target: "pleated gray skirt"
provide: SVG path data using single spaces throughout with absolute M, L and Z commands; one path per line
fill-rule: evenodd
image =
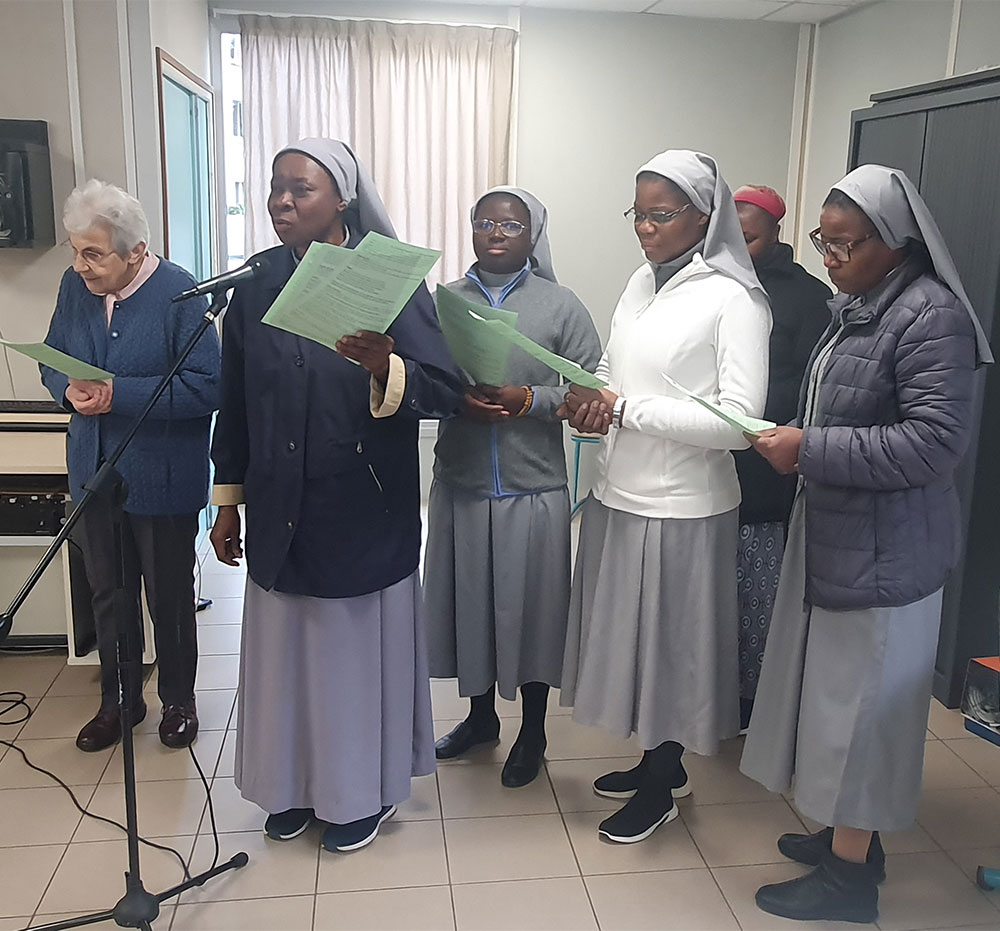
M 574 706 L 573 719 L 626 738 L 634 732 L 644 751 L 670 739 L 699 754 L 715 754 L 721 740 L 737 736 L 739 729 L 737 574 L 738 510 L 701 519 L 651 519 L 608 508 L 591 495 L 584 506 L 572 593 L 560 703 Z
M 264 590 L 248 579 L 245 598 L 239 685 L 235 781 L 243 796 L 271 814 L 294 808 L 312 808 L 320 820 L 344 824 L 363 818 L 410 797 L 410 777 L 434 772 L 433 728 L 418 577 L 417 572 L 384 590 L 355 598 L 323 599 Z
M 773 792 L 785 792 L 794 784 L 794 804 L 805 815 L 825 825 L 884 831 L 904 830 L 914 822 L 920 797 L 927 719 L 942 606 L 941 590 L 908 606 L 834 612 L 805 605 L 805 499 L 801 492 L 796 500 L 755 704 L 740 769 Z
M 560 687 L 566 633 L 571 569 L 569 521 L 570 504 L 567 488 L 518 497 L 484 498 L 435 480 L 430 491 L 428 537 L 424 563 L 424 584 L 431 677 L 458 678 L 459 692 L 464 696 L 484 694 L 495 682 L 502 697 L 514 701 L 517 687 L 529 681 Z

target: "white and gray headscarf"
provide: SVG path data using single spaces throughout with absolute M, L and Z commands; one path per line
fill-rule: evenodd
M 305 154 L 325 168 L 333 178 L 342 198 L 348 203 L 351 230 L 361 238 L 369 232 L 375 232 L 394 239 L 398 238 L 388 214 L 370 174 L 351 149 L 343 142 L 326 138 L 307 138 L 285 147 L 276 154 L 273 164 L 283 155 L 293 152 Z
M 755 290 L 766 302 L 767 296 L 757 277 L 748 253 L 732 194 L 712 157 L 691 150 L 668 150 L 657 155 L 641 167 L 637 173 L 652 172 L 668 179 L 680 188 L 698 210 L 709 217 L 702 255 L 706 264 L 743 285 L 752 294 Z
M 521 188 L 508 186 L 498 186 L 491 189 L 478 199 L 471 211 L 471 218 L 475 219 L 476 210 L 482 201 L 493 194 L 506 193 L 520 200 L 528 210 L 531 226 L 532 251 L 530 256 L 533 272 L 541 277 L 556 283 L 547 231 L 547 211 L 544 205 L 531 193 Z
M 872 222 L 883 241 L 892 249 L 900 249 L 910 240 L 923 243 L 929 253 L 935 274 L 966 307 L 976 332 L 978 364 L 990 364 L 993 356 L 987 339 L 965 290 L 948 248 L 934 219 L 921 195 L 905 173 L 899 170 L 878 165 L 863 165 L 853 170 L 833 187 L 853 200 Z

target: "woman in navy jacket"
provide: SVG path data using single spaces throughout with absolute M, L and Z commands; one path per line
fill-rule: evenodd
M 330 850 L 353 850 L 374 840 L 379 826 L 410 793 L 410 777 L 434 771 L 433 735 L 418 574 L 420 531 L 417 439 L 420 418 L 450 418 L 459 408 L 464 388 L 443 341 L 429 294 L 422 284 L 386 334 L 366 332 L 341 340 L 336 351 L 260 322 L 313 240 L 353 248 L 370 231 L 396 236 L 372 182 L 347 145 L 331 140 L 310 138 L 281 151 L 275 158 L 268 209 L 281 245 L 260 255 L 268 267 L 263 277 L 237 288 L 223 328 L 223 399 L 214 437 L 215 501 L 221 508 L 211 539 L 220 560 L 233 565 L 242 555 L 238 504 L 246 503 L 248 578 L 244 609 L 235 779 L 243 795 L 267 811 L 267 835 L 284 841 L 303 832 L 313 818 L 327 823 L 322 842 Z

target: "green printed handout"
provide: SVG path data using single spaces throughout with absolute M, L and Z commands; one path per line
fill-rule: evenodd
M 497 386 L 505 384 L 507 367 L 512 344 L 484 325 L 484 318 L 504 321 L 513 326 L 518 318 L 516 313 L 473 303 L 438 284 L 436 295 L 436 302 L 441 329 L 455 362 L 478 384 Z
M 775 423 L 746 416 L 722 408 L 698 396 L 664 373 L 663 378 L 674 388 L 684 395 L 702 406 L 740 432 L 754 436 L 758 436 L 763 431 L 775 428 Z
M 324 243 L 313 242 L 293 274 L 263 318 L 264 323 L 315 341 L 334 349 L 341 338 L 363 330 L 385 333 L 440 256 L 440 251 L 409 245 L 370 231 L 355 250 Z
M 77 359 L 44 343 L 17 343 L 0 339 L 0 345 L 6 346 L 23 355 L 49 367 L 73 379 L 92 381 L 102 381 L 113 379 L 114 375 L 95 366 Z
M 541 346 L 504 321 L 495 319 L 487 320 L 480 318 L 483 324 L 504 340 L 518 347 L 562 376 L 566 381 L 586 388 L 597 389 L 604 388 L 607 384 L 577 364 Z

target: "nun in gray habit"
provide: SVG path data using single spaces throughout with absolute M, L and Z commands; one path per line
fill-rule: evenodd
M 441 423 L 436 447 L 424 576 L 432 677 L 458 677 L 459 694 L 472 698 L 469 716 L 436 744 L 438 759 L 460 756 L 476 745 L 498 739 L 500 722 L 495 710 L 495 691 L 513 701 L 520 686 L 523 724 L 500 777 L 504 786 L 515 788 L 531 782 L 538 773 L 546 743 L 544 721 L 549 688 L 560 686 L 570 586 L 570 511 L 562 427 L 557 412 L 565 392 L 556 373 L 515 346 L 510 355 L 504 386 L 469 385 L 462 417 Z M 503 186 L 487 192 L 472 209 L 472 236 L 477 262 L 448 288 L 470 301 L 516 314 L 516 328 L 544 347 L 592 371 L 600 360 L 601 343 L 589 313 L 573 292 L 557 282 L 550 255 L 545 208 L 530 192 Z
M 760 684 L 740 768 L 775 793 L 794 785 L 795 806 L 806 816 L 829 827 L 812 835 L 783 835 L 777 845 L 784 856 L 817 868 L 799 879 L 759 889 L 756 902 L 764 911 L 795 919 L 875 921 L 885 859 L 878 832 L 902 830 L 913 824 L 920 795 L 926 724 L 942 604 L 942 588 L 960 550 L 959 507 L 953 477 L 971 438 L 975 367 L 992 361 L 991 352 L 937 225 L 914 186 L 902 171 L 868 164 L 851 172 L 831 190 L 812 238 L 839 292 L 829 303 L 834 317 L 807 370 L 797 423 L 755 440 L 753 445 L 780 473 L 798 472 L 799 484 Z
M 219 559 L 233 566 L 242 555 L 238 503 L 246 504 L 248 577 L 245 594 L 237 714 L 235 781 L 243 796 L 268 813 L 264 828 L 270 838 L 285 841 L 303 832 L 314 818 L 326 824 L 322 842 L 330 850 L 352 850 L 373 840 L 380 825 L 410 793 L 410 777 L 434 772 L 433 735 L 418 566 L 421 541 L 417 442 L 420 417 L 446 419 L 457 411 L 463 386 L 442 337 L 429 293 L 422 283 L 387 332 L 347 336 L 333 349 L 261 322 L 313 241 L 353 249 L 369 231 L 396 236 L 370 177 L 347 146 L 332 139 L 306 139 L 279 152 L 274 161 L 268 209 L 281 245 L 260 254 L 264 273 L 236 290 L 223 329 L 223 399 L 214 434 L 215 502 L 221 507 L 211 538 Z
M 573 720 L 600 726 L 624 738 L 635 732 L 644 757 L 633 769 L 602 775 L 593 785 L 598 794 L 629 801 L 599 826 L 600 835 L 624 844 L 642 840 L 679 813 L 673 797 L 690 791 L 681 757 L 686 748 L 701 754 L 715 754 L 720 741 L 739 732 L 737 587 L 736 576 L 740 490 L 731 450 L 747 447 L 743 433 L 681 393 L 667 379 L 739 416 L 759 417 L 764 407 L 768 377 L 769 306 L 750 261 L 732 196 L 713 159 L 701 153 L 673 149 L 655 157 L 637 172 L 634 206 L 626 211 L 647 261 L 632 275 L 615 309 L 609 341 L 597 373 L 609 386 L 598 393 L 573 386 L 565 402 L 574 428 L 604 432 L 595 487 L 584 507 L 572 592 L 561 702 L 574 705 Z

